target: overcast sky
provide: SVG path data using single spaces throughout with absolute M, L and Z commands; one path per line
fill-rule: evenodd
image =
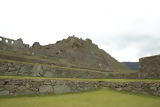
M 89 38 L 96 44 L 110 54 L 115 58 L 120 61 L 137 61 L 141 57 L 153 55 L 160 54 L 160 0 L 0 0 L 0 35 L 5 37 L 15 39 L 22 38 L 25 43 L 30 44 L 36 41 L 40 42 L 40 44 L 45 45 L 50 43 L 54 43 L 59 40 L 66 38 L 71 35 L 75 35 L 76 36 L 84 39 Z

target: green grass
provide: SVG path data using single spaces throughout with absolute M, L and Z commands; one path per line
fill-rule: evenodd
M 101 89 L 99 90 L 87 92 L 70 94 L 56 95 L 52 95 L 34 96 L 29 96 L 11 97 L 0 97 L 0 107 L 160 107 L 160 97 L 153 96 L 147 95 L 138 94 L 134 94 L 126 92 L 121 92 L 108 89 Z
M 154 82 L 160 82 L 160 79 L 89 79 L 75 78 L 55 78 L 41 77 L 36 77 L 22 76 L 0 76 L 0 79 L 42 79 L 57 80 L 68 80 L 83 81 L 99 81 L 114 82 L 143 82 L 147 83 Z

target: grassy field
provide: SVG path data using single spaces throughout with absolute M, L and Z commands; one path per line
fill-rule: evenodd
M 151 96 L 149 95 L 133 94 L 126 92 L 121 92 L 108 89 L 101 89 L 99 90 L 93 91 L 80 93 L 70 94 L 56 95 L 52 95 L 34 96 L 29 96 L 11 97 L 0 97 L 0 107 L 160 107 L 160 97 Z

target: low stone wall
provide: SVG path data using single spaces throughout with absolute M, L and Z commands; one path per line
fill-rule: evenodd
M 139 77 L 142 78 L 155 78 L 159 79 L 160 77 L 160 55 L 155 56 L 147 57 L 139 59 L 139 64 L 140 66 L 139 71 L 140 69 Z
M 12 40 L 14 39 L 5 38 L 1 36 L 0 37 L 0 47 L 1 49 L 12 48 L 22 48 L 20 49 L 25 48 L 29 48 L 29 44 L 24 44 L 22 39 Z
M 35 94 L 40 94 L 59 93 L 67 93 L 80 92 L 85 91 L 92 90 L 98 87 L 98 84 L 95 82 L 74 81 L 70 80 L 54 80 L 36 79 L 38 80 L 32 79 L 1 79 L 0 82 L 0 95 L 18 95 Z
M 160 82 L 153 82 L 149 83 L 145 82 L 102 82 L 102 86 L 105 87 L 107 87 L 121 91 L 121 90 L 126 91 L 137 93 L 148 94 L 158 96 L 160 96 Z
M 102 87 L 107 87 L 112 88 L 118 90 L 122 90 L 134 92 L 139 93 L 149 94 L 153 95 L 160 96 L 160 82 L 154 83 L 136 82 L 114 82 L 96 81 L 92 81 L 74 80 L 59 80 L 41 79 L 0 79 L 0 94 L 1 96 L 8 95 L 19 95 L 38 94 L 45 94 L 56 93 L 54 94 L 61 93 L 71 93 L 78 92 L 87 91 L 95 89 Z

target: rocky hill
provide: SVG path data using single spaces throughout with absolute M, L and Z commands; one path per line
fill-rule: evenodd
M 73 36 L 70 36 L 66 39 L 64 39 L 60 41 L 58 41 L 54 44 L 50 44 L 45 46 L 41 46 L 38 42 L 35 42 L 32 47 L 35 54 L 39 54 L 40 53 L 48 57 L 61 63 L 69 64 L 73 64 L 79 67 L 83 67 L 93 69 L 104 71 L 110 71 L 108 72 L 115 71 L 119 71 L 128 69 L 128 68 L 119 62 L 103 50 L 98 48 L 98 46 L 93 43 L 92 42 L 90 39 L 83 40 Z
M 14 40 L 2 37 L 0 37 L 0 75 L 7 75 L 30 76 L 50 77 L 63 78 L 137 78 L 137 72 L 131 70 L 121 63 L 119 62 L 110 55 L 103 50 L 98 48 L 98 46 L 93 43 L 90 39 L 83 40 L 73 36 L 70 36 L 66 39 L 64 39 L 60 41 L 58 41 L 54 44 L 51 44 L 43 46 L 38 42 L 36 42 L 31 46 L 27 45 L 29 44 L 24 44 L 22 39 Z

